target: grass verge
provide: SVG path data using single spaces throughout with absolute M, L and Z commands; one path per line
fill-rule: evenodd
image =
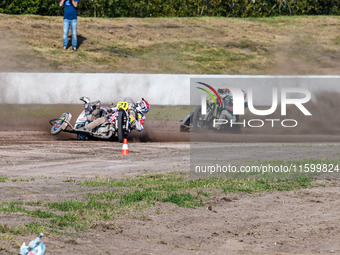
M 0 225 L 0 234 L 13 235 L 19 235 L 43 232 L 70 235 L 83 231 L 119 217 L 129 217 L 138 214 L 142 214 L 144 210 L 159 203 L 171 203 L 183 208 L 195 208 L 203 206 L 216 197 L 225 193 L 236 192 L 245 192 L 249 193 L 261 191 L 280 191 L 300 189 L 314 186 L 311 178 L 276 178 L 272 177 L 243 179 L 221 178 L 208 178 L 191 180 L 188 173 L 173 172 L 162 174 L 146 174 L 131 178 L 125 178 L 117 180 L 98 178 L 75 183 L 80 187 L 91 188 L 96 187 L 95 192 L 89 192 L 81 197 L 59 202 L 40 201 L 24 202 L 1 202 L 0 207 L 0 213 L 6 215 L 14 215 L 18 218 L 23 217 L 27 223 L 14 226 Z
M 78 17 L 78 50 L 75 54 L 69 49 L 65 51 L 62 47 L 62 24 L 61 17 L 44 17 L 33 15 L 8 15 L 0 14 L 0 30 L 6 40 L 1 41 L 4 48 L 0 55 L 0 70 L 5 71 L 75 72 L 96 72 L 160 73 L 217 74 L 339 74 L 339 42 L 338 30 L 339 16 L 308 16 L 260 18 L 234 18 L 212 17 L 180 18 L 116 18 L 112 19 L 104 18 L 97 19 Z M 12 33 L 17 36 L 11 38 Z

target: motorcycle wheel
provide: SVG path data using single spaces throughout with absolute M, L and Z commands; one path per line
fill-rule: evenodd
M 63 130 L 65 130 L 68 124 L 64 121 L 70 121 L 71 117 L 71 114 L 67 112 L 65 113 L 64 113 L 57 119 L 56 120 L 53 124 L 50 131 L 52 135 L 55 135 L 59 133 Z
M 233 133 L 240 133 L 241 131 L 241 126 L 239 125 L 234 125 L 234 126 L 230 128 L 230 132 Z M 236 122 L 239 122 L 240 120 L 240 119 L 239 115 L 236 115 Z
M 201 131 L 209 129 L 209 126 L 207 122 L 203 120 L 201 120 L 202 115 L 201 112 L 201 106 L 198 106 L 195 110 L 193 115 L 192 126 L 194 131 Z
M 125 136 L 125 129 L 124 131 L 125 119 L 124 121 L 125 112 L 121 111 L 119 111 L 118 116 L 118 141 L 121 143 L 123 143 Z

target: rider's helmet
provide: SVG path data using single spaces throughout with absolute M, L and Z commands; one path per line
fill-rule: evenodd
M 90 103 L 90 99 L 87 97 L 83 96 L 78 99 L 80 100 L 87 104 Z
M 91 102 L 91 107 L 92 105 L 93 110 L 98 109 L 102 108 L 101 107 L 101 101 L 99 100 L 95 100 L 97 101 Z
M 223 89 L 218 89 L 218 93 L 223 97 L 225 97 L 231 94 L 230 90 L 227 88 Z
M 143 97 L 142 100 L 138 101 L 136 105 L 137 105 L 136 110 L 140 112 L 145 114 L 145 113 L 149 112 L 150 108 L 150 106 L 148 102 Z

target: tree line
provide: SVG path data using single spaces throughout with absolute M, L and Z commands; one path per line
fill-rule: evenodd
M 266 17 L 284 15 L 340 15 L 340 0 L 80 0 L 79 7 L 79 15 L 86 17 L 186 17 L 209 16 L 234 17 Z M 63 8 L 59 8 L 59 0 L 0 0 L 0 13 L 11 14 L 33 14 L 53 16 L 58 16 L 63 14 Z

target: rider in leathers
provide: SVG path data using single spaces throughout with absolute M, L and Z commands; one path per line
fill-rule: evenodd
M 237 120 L 237 116 L 233 114 L 233 97 L 230 90 L 227 88 L 225 89 L 218 89 L 218 93 L 223 101 L 224 106 L 225 106 L 221 114 L 220 119 L 227 119 L 230 121 L 236 122 Z M 244 98 L 244 108 L 246 108 L 248 107 L 247 96 L 246 92 L 243 90 L 242 90 Z M 220 127 L 219 125 L 218 129 Z
M 101 105 L 101 101 L 99 100 L 93 102 L 92 103 L 88 97 L 81 97 L 80 99 L 85 102 L 84 109 L 85 107 L 85 112 L 87 119 L 89 123 L 85 127 L 86 130 L 91 131 L 91 130 L 105 122 L 105 117 L 107 114 L 108 108 L 106 107 L 102 107 Z
M 136 130 L 141 132 L 142 131 L 144 130 L 144 122 L 146 118 L 145 115 L 150 109 L 150 105 L 147 100 L 146 101 L 143 97 L 141 100 L 137 102 L 135 106 L 133 105 L 129 105 L 130 119 L 132 126 L 136 125 L 135 126 Z M 117 107 L 116 106 L 112 108 L 111 107 L 111 111 L 117 111 Z
M 141 99 L 143 100 L 138 101 L 136 105 L 137 106 L 136 109 L 137 118 L 136 123 L 136 130 L 141 132 L 142 130 L 143 132 L 144 126 L 145 114 L 150 111 L 150 106 L 148 102 L 148 101 L 143 98 Z

